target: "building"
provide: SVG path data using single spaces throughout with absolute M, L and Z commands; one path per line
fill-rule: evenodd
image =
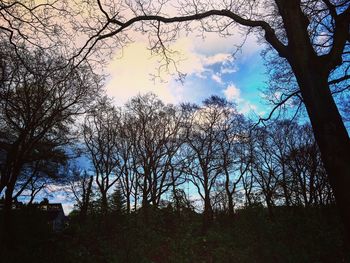
M 42 202 L 28 205 L 24 205 L 23 203 L 15 201 L 12 205 L 12 210 L 18 211 L 22 211 L 23 209 L 32 208 L 37 209 L 40 215 L 44 217 L 47 222 L 52 230 L 52 231 L 57 232 L 62 231 L 67 223 L 67 217 L 65 216 L 63 208 L 61 203 L 49 203 L 49 200 L 45 197 Z M 3 210 L 4 206 L 4 200 L 0 198 L 0 210 Z
M 48 199 L 44 197 L 44 200 L 36 206 L 43 212 L 43 213 L 46 217 L 48 222 L 52 227 L 52 230 L 55 232 L 62 231 L 65 226 L 67 219 L 64 213 L 64 211 L 61 203 L 49 203 Z

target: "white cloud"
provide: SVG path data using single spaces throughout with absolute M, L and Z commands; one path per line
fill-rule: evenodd
M 153 92 L 161 99 L 165 102 L 175 103 L 180 102 L 186 92 L 182 86 L 178 83 L 174 84 L 177 76 L 177 70 L 190 76 L 194 76 L 198 78 L 206 79 L 210 78 L 220 85 L 225 84 L 222 76 L 226 74 L 231 74 L 238 71 L 238 68 L 231 53 L 235 51 L 235 45 L 238 45 L 241 39 L 236 37 L 230 37 L 224 38 L 220 37 L 215 33 L 205 33 L 205 39 L 197 38 L 194 32 L 187 37 L 181 36 L 171 45 L 171 49 L 175 51 L 174 60 L 179 62 L 175 66 L 171 64 L 167 72 L 163 66 L 162 57 L 156 56 L 152 56 L 148 49 L 147 40 L 144 36 L 131 33 L 136 42 L 124 47 L 123 52 L 115 55 L 108 67 L 107 72 L 110 76 L 106 86 L 107 94 L 115 98 L 115 101 L 120 104 L 125 103 L 128 99 L 141 93 Z M 256 53 L 261 48 L 256 44 L 256 40 L 253 36 L 248 38 L 240 56 L 249 56 Z M 152 80 L 152 75 L 157 74 L 160 68 L 161 79 Z M 218 71 L 213 71 L 213 65 L 219 65 Z M 190 98 L 194 100 L 197 98 Z
M 149 54 L 146 43 L 137 42 L 125 47 L 122 54 L 116 54 L 114 59 L 110 63 L 106 71 L 110 76 L 106 86 L 107 94 L 115 98 L 116 102 L 120 104 L 125 103 L 128 99 L 141 93 L 153 92 L 161 99 L 166 102 L 174 103 L 179 102 L 183 97 L 184 89 L 181 87 L 174 89 L 174 80 L 177 75 L 177 70 L 188 75 L 193 75 L 200 78 L 211 78 L 219 84 L 224 84 L 220 72 L 215 73 L 210 67 L 216 64 L 221 64 L 228 68 L 232 65 L 232 56 L 228 53 L 218 53 L 214 55 L 205 55 L 194 52 L 194 46 L 190 39 L 184 38 L 179 38 L 170 49 L 178 51 L 174 56 L 174 60 L 179 61 L 176 65 L 170 64 L 167 72 L 160 57 Z M 160 73 L 161 79 L 152 79 L 152 75 Z
M 245 100 L 244 99 L 240 105 L 239 110 L 240 113 L 244 114 L 248 114 L 252 112 L 256 112 L 257 111 L 257 107 L 256 105 L 249 102 Z
M 233 84 L 229 84 L 225 90 L 223 90 L 223 91 L 227 100 L 232 101 L 238 102 L 242 100 L 241 97 L 240 90 Z
M 244 57 L 248 57 L 256 54 L 261 51 L 262 47 L 258 42 L 256 36 L 252 34 L 248 36 L 242 48 L 237 48 L 241 45 L 244 38 L 239 31 L 238 28 L 233 35 L 225 37 L 220 37 L 217 33 L 213 32 L 208 32 L 204 33 L 204 39 L 198 38 L 194 34 L 190 36 L 194 44 L 194 49 L 196 53 L 205 54 L 211 56 L 220 53 L 230 54 L 231 55 L 237 51 L 238 51 L 237 56 Z
M 233 67 L 229 68 L 231 67 L 221 67 L 221 71 L 220 69 L 221 74 L 231 74 L 237 72 L 238 70 L 237 68 Z
M 217 53 L 217 54 L 210 56 L 205 56 L 203 59 L 203 64 L 208 66 L 220 63 L 225 63 L 227 61 L 232 61 L 232 57 L 230 53 Z
M 255 113 L 258 109 L 258 107 L 254 104 L 247 100 L 243 98 L 242 98 L 240 89 L 235 86 L 235 85 L 231 83 L 227 87 L 227 88 L 223 90 L 223 92 L 227 100 L 231 101 L 236 103 L 239 112 L 245 115 L 247 115 L 253 112 Z
M 224 84 L 224 83 L 220 75 L 218 74 L 220 73 L 214 73 L 211 77 L 213 80 L 219 84 L 222 84 L 220 85 Z

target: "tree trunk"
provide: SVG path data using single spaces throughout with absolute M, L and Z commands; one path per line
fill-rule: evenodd
M 12 164 L 13 167 L 10 175 L 9 176 L 9 180 L 6 186 L 5 197 L 5 202 L 4 206 L 5 210 L 11 210 L 12 207 L 13 195 L 14 190 L 16 182 L 21 170 L 21 165 L 17 163 Z
M 5 180 L 5 176 L 1 175 L 0 182 L 0 195 L 1 195 L 3 191 L 6 186 Z M 2 175 L 4 172 L 1 172 Z
M 101 207 L 102 215 L 105 215 L 103 216 L 107 215 L 108 209 L 108 205 L 107 192 L 102 192 L 101 195 L 102 195 L 101 198 Z
M 287 185 L 288 185 L 287 181 L 287 177 L 284 159 L 282 162 L 282 184 L 281 184 L 285 201 L 285 205 L 288 207 L 289 207 L 291 202 L 290 199 L 290 194 Z
M 127 214 L 130 214 L 131 209 L 131 205 L 130 196 L 131 194 L 128 190 L 126 197 L 126 210 Z
M 312 126 L 316 141 L 320 149 L 322 161 L 327 172 L 330 183 L 332 187 L 340 214 L 345 226 L 348 242 L 350 242 L 350 192 L 348 188 L 350 184 L 350 142 L 348 134 L 329 88 L 328 81 L 329 74 L 332 69 L 326 62 L 333 62 L 331 61 L 325 61 L 323 57 L 316 54 L 310 41 L 309 33 L 307 30 L 309 23 L 308 19 L 301 9 L 300 4 L 300 0 L 291 0 L 285 1 L 280 0 L 276 1 L 280 14 L 282 17 L 288 40 L 288 50 L 287 59 L 292 68 L 298 83 Z M 327 59 L 334 59 L 332 56 Z
M 128 172 L 126 172 L 125 177 L 125 183 L 126 181 L 125 185 L 126 205 L 126 210 L 127 214 L 130 214 L 131 208 L 131 202 L 130 198 L 131 196 L 131 192 L 129 184 L 130 183 L 129 180 L 129 176 Z
M 350 184 L 350 143 L 348 134 L 332 96 L 328 84 L 328 76 L 322 76 L 309 69 L 303 74 L 296 74 L 301 91 L 313 129 L 315 137 L 321 153 L 321 157 L 328 175 L 328 177 L 334 193 L 337 205 L 346 229 L 348 238 L 350 241 L 350 192 L 348 188 Z
M 12 199 L 13 189 L 14 191 L 13 187 L 7 186 L 5 193 L 5 199 L 4 208 L 6 212 L 11 210 L 12 208 Z
M 233 216 L 234 212 L 233 195 L 234 191 L 231 192 L 230 189 L 230 184 L 229 186 L 230 179 L 228 171 L 226 171 L 225 174 L 226 178 L 225 185 L 225 189 L 228 200 L 228 211 L 230 216 Z
M 206 191 L 205 194 L 204 204 L 203 219 L 203 232 L 206 233 L 206 232 L 212 223 L 213 219 L 213 214 L 212 207 L 210 201 L 209 191 Z
M 232 217 L 234 214 L 234 205 L 233 198 L 233 194 L 229 193 L 231 194 L 228 194 L 227 199 L 228 197 L 228 211 L 230 216 Z
M 274 207 L 272 199 L 272 192 L 270 191 L 268 191 L 265 195 L 267 207 L 268 209 L 268 215 L 271 220 L 275 219 L 274 218 L 273 205 Z
M 81 221 L 83 222 L 86 220 L 88 211 L 90 204 L 90 199 L 92 191 L 93 176 L 90 176 L 86 190 L 85 194 L 83 197 L 82 208 L 81 206 L 80 217 Z
M 0 194 L 1 194 L 9 182 L 12 172 L 13 174 L 13 169 L 15 160 L 16 152 L 15 150 L 11 150 L 7 155 L 5 163 L 4 168 L 1 172 L 0 189 Z
M 137 208 L 138 194 L 138 183 L 136 178 L 135 188 L 134 197 L 134 212 L 136 212 Z
M 142 207 L 146 209 L 148 206 L 148 187 L 150 187 L 147 183 L 148 177 L 151 175 L 147 172 L 149 171 L 145 171 L 143 179 L 142 194 Z

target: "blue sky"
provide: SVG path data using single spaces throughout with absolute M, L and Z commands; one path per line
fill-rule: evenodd
M 210 95 L 216 95 L 224 97 L 237 103 L 237 107 L 244 113 L 249 113 L 250 108 L 258 113 L 263 113 L 266 111 L 264 102 L 260 95 L 260 90 L 265 87 L 266 76 L 264 73 L 263 61 L 258 54 L 257 56 L 246 58 L 245 59 L 239 58 L 232 63 L 235 68 L 235 72 L 231 72 L 220 74 L 223 62 L 208 67 L 214 74 L 210 73 L 204 78 L 200 78 L 195 75 L 189 76 L 185 85 L 185 97 L 190 100 L 199 103 Z M 233 87 L 238 90 L 239 94 L 232 94 L 231 96 L 226 92 L 229 87 Z M 222 83 L 220 83 L 212 78 L 213 75 L 219 78 Z
M 204 39 L 192 35 L 181 37 L 169 47 L 179 52 L 174 55 L 174 60 L 179 61 L 176 65 L 178 70 L 187 75 L 183 83 L 176 80 L 176 70 L 171 64 L 168 71 L 160 70 L 160 78 L 155 79 L 150 75 L 158 73 L 158 69 L 162 66 L 161 57 L 153 56 L 147 48 L 147 43 L 141 38 L 115 54 L 107 68 L 106 72 L 109 76 L 106 87 L 107 94 L 114 98 L 117 104 L 121 105 L 135 95 L 150 92 L 157 94 L 163 101 L 171 103 L 191 102 L 199 103 L 211 95 L 218 95 L 236 103 L 240 112 L 250 116 L 263 115 L 269 112 L 259 90 L 265 88 L 266 74 L 260 53 L 263 47 L 259 44 L 254 36 L 249 37 L 243 47 L 233 59 L 232 55 L 235 50 L 235 46 L 239 40 L 233 37 L 221 38 L 214 33 L 207 33 Z
M 205 99 L 212 95 L 222 96 L 236 103 L 239 111 L 253 118 L 268 113 L 269 109 L 259 91 L 265 87 L 266 76 L 262 58 L 259 56 L 263 47 L 258 45 L 254 37 L 249 38 L 239 54 L 234 59 L 232 56 L 237 40 L 232 37 L 220 38 L 215 34 L 209 34 L 205 40 L 192 36 L 179 38 L 171 48 L 180 52 L 174 59 L 179 59 L 177 66 L 180 71 L 187 74 L 183 83 L 176 81 L 176 72 L 171 65 L 168 72 L 160 71 L 160 79 L 154 79 L 150 76 L 156 73 L 161 63 L 159 63 L 160 57 L 152 56 L 147 48 L 147 43 L 143 41 L 136 41 L 123 49 L 123 51 L 117 51 L 107 67 L 106 72 L 109 76 L 106 83 L 106 90 L 108 95 L 114 98 L 116 104 L 121 105 L 134 96 L 140 93 L 152 92 L 156 94 L 166 103 L 173 103 L 190 102 L 199 104 Z M 74 207 L 72 202 L 59 186 L 51 186 L 55 191 L 50 198 L 50 202 L 62 202 L 67 214 Z M 89 165 L 87 160 L 80 160 L 80 164 Z M 41 195 L 36 200 L 40 201 Z

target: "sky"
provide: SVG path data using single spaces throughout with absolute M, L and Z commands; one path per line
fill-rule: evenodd
M 180 37 L 170 48 L 179 52 L 177 67 L 179 71 L 187 75 L 183 82 L 178 81 L 176 71 L 172 66 L 168 72 L 161 72 L 160 77 L 155 79 L 153 75 L 157 74 L 158 68 L 162 65 L 159 61 L 160 57 L 152 55 L 148 48 L 148 43 L 141 38 L 123 49 L 123 51 L 116 52 L 105 70 L 108 75 L 106 83 L 107 94 L 112 97 L 117 104 L 121 105 L 134 96 L 150 92 L 157 94 L 164 102 L 177 104 L 183 102 L 200 103 L 211 95 L 218 95 L 236 103 L 239 110 L 243 114 L 252 116 L 263 115 L 267 113 L 266 106 L 260 94 L 265 85 L 266 78 L 264 66 L 260 54 L 263 46 L 259 44 L 254 36 L 250 36 L 241 50 L 233 57 L 235 46 L 241 40 L 241 36 L 223 38 L 214 33 L 207 33 L 204 39 L 193 35 Z
M 236 50 L 235 46 L 241 42 L 241 35 L 224 38 L 220 37 L 215 33 L 207 33 L 204 39 L 191 35 L 178 38 L 170 48 L 178 52 L 178 57 L 177 69 L 187 75 L 182 83 L 177 80 L 176 70 L 172 68 L 167 72 L 161 72 L 160 78 L 154 79 L 154 75 L 158 73 L 158 68 L 162 65 L 159 61 L 160 57 L 152 55 L 148 48 L 148 44 L 142 36 L 132 36 L 137 40 L 120 50 L 116 50 L 105 70 L 107 76 L 105 88 L 108 95 L 114 98 L 114 102 L 118 105 L 122 105 L 135 95 L 153 92 L 166 103 L 178 104 L 184 102 L 190 102 L 199 104 L 205 99 L 212 95 L 218 95 L 236 103 L 239 112 L 254 119 L 269 113 L 269 109 L 261 94 L 261 90 L 265 87 L 267 78 L 260 52 L 265 47 L 261 46 L 253 35 L 249 37 L 240 51 L 233 58 L 233 54 Z M 50 198 L 50 202 L 59 202 L 63 204 L 64 211 L 67 215 L 73 208 L 73 201 L 68 199 L 66 194 L 58 189 Z M 194 192 L 193 197 L 198 196 Z
M 212 95 L 224 97 L 231 102 L 235 102 L 239 111 L 247 116 L 256 119 L 269 113 L 269 109 L 261 95 L 261 90 L 265 87 L 267 78 L 260 53 L 264 46 L 259 44 L 253 34 L 249 36 L 240 51 L 233 56 L 236 50 L 236 45 L 241 44 L 242 35 L 238 33 L 225 38 L 221 37 L 216 33 L 205 33 L 204 38 L 196 36 L 196 32 L 189 33 L 188 35 L 180 34 L 176 41 L 169 47 L 177 52 L 175 58 L 180 61 L 176 64 L 178 71 L 187 74 L 183 82 L 178 82 L 175 67 L 170 67 L 169 72 L 161 71 L 160 78 L 153 78 L 162 64 L 160 56 L 151 55 L 146 37 L 133 32 L 129 32 L 134 42 L 126 46 L 121 50 L 115 50 L 110 61 L 104 70 L 107 75 L 105 88 L 108 95 L 112 97 L 117 105 L 122 105 L 135 95 L 151 92 L 155 93 L 162 100 L 166 103 L 175 103 L 190 102 L 199 104 L 205 99 Z M 67 195 L 57 187 L 55 193 L 49 197 L 50 202 L 62 202 L 66 215 L 72 210 L 73 206 L 72 200 L 67 199 Z
M 224 97 L 228 100 L 236 103 L 239 112 L 255 120 L 259 117 L 265 117 L 270 113 L 271 107 L 262 96 L 262 90 L 266 87 L 267 77 L 260 53 L 265 47 L 259 43 L 254 35 L 249 35 L 240 51 L 236 53 L 236 45 L 240 44 L 243 37 L 236 27 L 232 28 L 233 35 L 228 37 L 221 37 L 216 33 L 205 33 L 203 38 L 196 36 L 197 32 L 191 32 L 186 35 L 179 32 L 177 39 L 170 48 L 177 52 L 175 58 L 179 60 L 176 65 L 178 70 L 187 75 L 182 82 L 178 82 L 175 68 L 171 66 L 168 72 L 160 71 L 160 78 L 152 78 L 163 64 L 159 61 L 163 58 L 151 54 L 146 37 L 134 32 L 128 31 L 134 42 L 124 46 L 122 50 L 115 50 L 110 61 L 104 70 L 107 75 L 105 88 L 108 96 L 113 97 L 116 105 L 122 105 L 135 95 L 151 92 L 155 93 L 163 102 L 176 104 L 184 102 L 190 102 L 199 104 L 205 99 L 212 95 Z M 57 193 L 50 201 L 64 203 L 66 214 L 72 207 L 72 202 L 67 202 L 65 194 Z M 79 45 L 84 45 L 84 40 L 80 38 L 80 33 L 76 32 Z M 89 2 L 77 0 L 75 5 L 80 6 L 83 2 L 89 6 Z M 168 13 L 173 14 L 174 10 L 170 8 Z M 83 16 L 91 13 L 83 11 Z M 212 2 L 220 5 L 220 1 Z M 35 0 L 38 4 L 42 0 Z

